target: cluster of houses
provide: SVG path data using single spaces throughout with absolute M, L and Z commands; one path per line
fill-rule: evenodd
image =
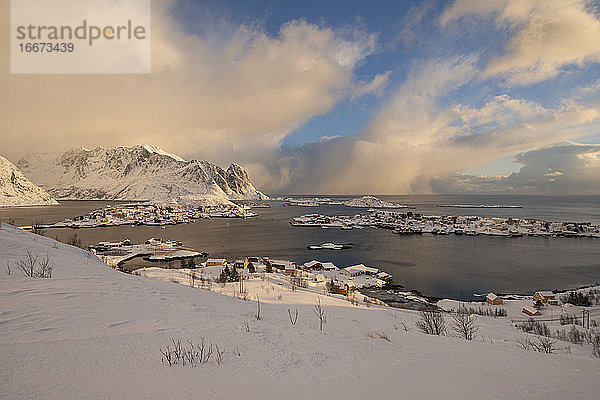
M 233 268 L 245 270 L 249 273 L 256 272 L 273 272 L 283 274 L 296 279 L 299 285 L 306 286 L 327 286 L 331 292 L 345 295 L 360 287 L 373 286 L 383 286 L 392 279 L 391 275 L 376 268 L 359 264 L 341 268 L 337 267 L 334 263 L 312 260 L 300 265 L 290 260 L 273 259 L 266 257 L 241 257 L 230 263 L 224 258 L 208 258 L 201 266 L 206 267 L 217 267 L 223 268 L 227 266 Z
M 50 228 L 89 228 L 113 226 L 127 225 L 166 226 L 192 222 L 197 219 L 210 218 L 244 218 L 256 216 L 257 214 L 250 212 L 248 208 L 230 204 L 221 204 L 209 206 L 193 207 L 185 207 L 177 204 L 136 203 L 132 204 L 108 205 L 101 209 L 95 210 L 87 214 L 46 226 Z
M 541 306 L 560 306 L 561 302 L 560 301 L 555 294 L 550 291 L 538 291 L 534 293 L 533 300 L 533 307 L 528 306 L 522 307 L 522 313 L 523 313 L 529 316 L 540 316 L 541 314 L 538 308 Z M 493 293 L 489 293 L 486 297 L 486 303 L 493 305 L 503 305 L 503 299 L 499 296 Z
M 450 216 L 428 215 L 412 212 L 395 212 L 370 209 L 368 214 L 349 216 L 330 216 L 318 214 L 309 214 L 290 219 L 291 225 L 299 227 L 313 227 L 351 229 L 360 229 L 366 227 L 373 227 L 391 229 L 397 234 L 416 234 L 429 233 L 441 235 L 453 234 L 458 235 L 483 235 L 512 237 L 527 236 L 541 236 L 558 237 L 575 236 L 600 238 L 600 226 L 587 222 L 552 222 L 534 219 L 469 216 Z

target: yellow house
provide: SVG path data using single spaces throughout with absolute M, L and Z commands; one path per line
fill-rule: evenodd
M 208 259 L 206 262 L 206 266 L 225 266 L 226 264 L 226 259 Z
M 486 297 L 486 302 L 493 305 L 499 305 L 503 304 L 503 300 L 498 296 L 493 293 L 489 293 Z
M 544 304 L 549 303 L 555 305 L 559 304 L 558 303 L 555 294 L 549 291 L 536 291 L 534 295 L 534 303 L 538 301 L 539 301 Z
M 533 316 L 540 316 L 541 314 L 539 310 L 532 309 L 525 307 L 523 307 L 522 312 L 526 314 L 526 315 Z

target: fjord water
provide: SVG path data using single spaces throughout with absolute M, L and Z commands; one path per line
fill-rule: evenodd
M 523 237 L 515 238 L 481 236 L 429 235 L 398 236 L 385 229 L 348 230 L 292 227 L 289 223 L 290 218 L 308 213 L 350 215 L 367 212 L 366 210 L 330 205 L 318 207 L 283 206 L 282 202 L 270 201 L 271 208 L 255 209 L 259 216 L 248 220 L 234 219 L 209 219 L 164 228 L 144 226 L 136 227 L 127 226 L 76 230 L 86 245 L 108 240 L 121 240 L 128 238 L 134 242 L 143 242 L 151 236 L 182 241 L 187 245 L 208 253 L 213 257 L 225 257 L 229 259 L 245 255 L 268 256 L 272 258 L 285 258 L 300 262 L 315 259 L 332 262 L 341 267 L 358 263 L 377 267 L 394 275 L 394 282 L 429 296 L 448 297 L 466 300 L 472 299 L 474 294 L 492 291 L 500 293 L 528 293 L 541 289 L 565 289 L 600 282 L 600 239 Z M 468 215 L 533 218 L 555 221 L 571 221 L 600 223 L 600 196 L 490 196 L 444 195 L 407 195 L 403 196 L 378 196 L 383 200 L 396 202 L 415 207 L 414 212 L 441 215 Z M 79 215 L 115 202 L 99 201 L 63 201 L 60 206 L 0 209 L 0 219 L 6 222 L 9 217 L 14 218 L 16 225 L 28 225 L 37 220 L 49 223 Z M 353 249 L 339 251 L 306 249 L 306 245 L 324 242 L 353 243 Z M 437 204 L 490 204 L 519 205 L 523 208 L 441 208 Z M 74 231 L 68 229 L 48 229 L 49 236 L 66 236 Z M 335 199 L 344 199 L 349 197 L 331 196 Z

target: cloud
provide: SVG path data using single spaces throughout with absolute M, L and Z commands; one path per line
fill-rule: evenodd
M 355 89 L 354 89 L 350 98 L 351 101 L 366 95 L 370 94 L 380 96 L 387 85 L 391 71 L 387 71 L 386 73 L 376 75 L 371 82 L 357 84 Z
M 371 53 L 375 46 L 376 36 L 362 30 L 338 30 L 297 20 L 282 25 L 278 34 L 270 35 L 253 26 L 239 26 L 226 35 L 216 37 L 187 34 L 179 30 L 177 22 L 171 16 L 168 2 L 157 1 L 153 3 L 152 40 L 152 75 L 11 75 L 5 62 L 0 68 L 0 87 L 5 95 L 0 98 L 0 135 L 3 139 L 2 154 L 12 157 L 27 151 L 32 147 L 55 148 L 67 145 L 106 146 L 151 143 L 186 157 L 199 156 L 218 162 L 234 161 L 253 163 L 276 149 L 283 137 L 313 116 L 327 113 L 341 100 L 350 96 L 355 87 L 353 72 L 357 64 Z M 8 55 L 9 14 L 7 2 L 2 2 L 0 50 Z M 372 82 L 371 91 L 376 91 L 380 77 Z
M 552 115 L 552 111 L 534 102 L 523 99 L 518 99 L 512 98 L 506 94 L 496 96 L 482 107 L 478 109 L 458 104 L 455 109 L 458 116 L 464 123 L 473 126 L 488 126 L 491 124 L 505 126 L 523 119 L 528 119 L 536 117 L 548 117 Z
M 431 184 L 437 192 L 449 193 L 464 192 L 482 192 L 534 194 L 544 193 L 549 194 L 600 194 L 600 145 L 587 145 L 568 142 L 549 147 L 518 154 L 515 160 L 524 165 L 519 171 L 508 176 L 492 177 L 480 177 L 457 174 L 435 179 Z
M 548 108 L 526 99 L 512 97 L 506 94 L 495 96 L 479 107 L 455 104 L 455 93 L 471 82 L 473 75 L 477 73 L 477 56 L 466 56 L 432 60 L 416 65 L 406 81 L 360 134 L 307 145 L 299 149 L 285 149 L 266 165 L 274 180 L 269 182 L 269 190 L 276 191 L 352 194 L 367 193 L 385 194 L 406 193 L 425 193 L 437 191 L 451 191 L 448 187 L 469 191 L 469 185 L 483 187 L 482 182 L 508 188 L 495 178 L 464 177 L 461 172 L 488 162 L 517 153 L 527 152 L 598 132 L 600 125 L 600 112 L 597 106 L 584 104 L 566 99 L 556 108 Z M 459 177 L 462 183 L 449 186 L 448 179 L 453 176 Z M 557 166 L 556 171 L 565 172 Z M 449 99 L 449 105 L 443 106 Z
M 588 3 L 582 0 L 510 0 L 496 1 L 458 0 L 443 12 L 440 21 L 443 26 L 470 15 L 492 17 L 499 30 L 509 29 L 513 36 L 507 41 L 505 54 L 491 59 L 482 73 L 483 78 L 498 76 L 504 79 L 507 84 L 517 86 L 528 86 L 554 77 L 573 66 L 581 67 L 589 63 L 600 61 L 600 19 L 587 7 Z

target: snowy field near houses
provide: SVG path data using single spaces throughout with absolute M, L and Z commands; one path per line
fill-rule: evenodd
M 119 398 L 177 399 L 182 398 L 304 399 L 309 398 L 392 398 L 597 399 L 600 392 L 600 359 L 592 358 L 590 347 L 560 343 L 571 350 L 548 355 L 516 347 L 515 341 L 528 335 L 515 329 L 508 318 L 479 317 L 477 339 L 471 342 L 454 337 L 429 336 L 417 331 L 414 322 L 420 317 L 417 312 L 376 306 L 354 305 L 345 300 L 301 290 L 294 291 L 257 278 L 247 289 L 259 293 L 261 300 L 261 320 L 256 319 L 257 303 L 254 298 L 244 300 L 232 296 L 236 283 L 228 284 L 220 295 L 216 286 L 210 291 L 163 279 L 150 279 L 114 271 L 88 252 L 2 224 L 0 228 L 0 267 L 6 268 L 8 260 L 21 260 L 28 250 L 47 257 L 54 268 L 51 279 L 25 277 L 13 267 L 10 275 L 0 272 L 0 398 L 12 399 Z M 194 367 L 178 365 L 170 367 L 161 360 L 160 348 L 169 345 L 171 338 L 198 341 L 203 337 L 223 350 L 221 363 L 214 360 Z M 322 332 L 313 310 L 317 298 L 321 300 L 327 319 Z M 290 325 L 288 310 L 299 312 L 297 325 Z

